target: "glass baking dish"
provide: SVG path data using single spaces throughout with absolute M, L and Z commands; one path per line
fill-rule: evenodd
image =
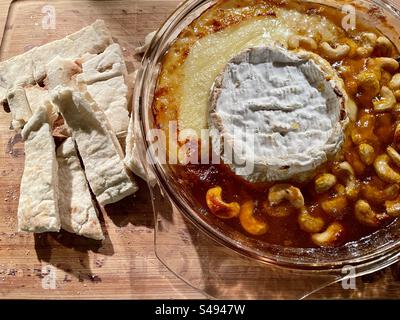
M 172 178 L 167 165 L 162 165 L 150 146 L 152 139 L 150 133 L 153 126 L 153 117 L 151 109 L 153 93 L 163 55 L 180 31 L 216 1 L 212 0 L 189 0 L 181 5 L 166 21 L 154 38 L 143 59 L 135 90 L 134 101 L 138 107 L 137 124 L 141 126 L 142 143 L 140 144 L 142 161 L 152 179 L 149 183 L 152 192 L 156 223 L 156 235 L 155 240 L 156 254 L 165 265 L 179 277 L 209 296 L 223 298 L 299 298 L 304 297 L 332 283 L 377 271 L 394 263 L 400 259 L 400 221 L 397 220 L 385 229 L 376 232 L 370 236 L 337 248 L 290 248 L 262 243 L 222 226 L 218 220 L 201 214 L 201 208 L 196 207 L 189 194 Z M 360 1 L 350 2 L 357 8 L 357 14 L 374 20 L 375 25 L 399 47 L 398 33 L 400 29 L 399 12 L 396 5 L 385 1 Z M 393 29 L 373 17 L 372 12 L 383 13 L 388 23 Z M 349 1 L 324 1 L 323 4 L 339 8 Z
M 176 275 L 210 297 L 227 298 L 298 298 L 307 296 L 331 283 L 339 281 L 345 276 L 337 269 L 332 272 L 318 271 L 311 266 L 305 271 L 275 266 L 275 262 L 261 264 L 256 256 L 249 258 L 247 253 L 238 253 L 231 249 L 214 232 L 197 220 L 196 213 L 187 210 L 178 203 L 186 201 L 181 194 L 174 194 L 173 183 L 150 166 L 149 173 L 157 178 L 149 180 L 156 221 L 156 232 L 155 243 L 157 257 Z M 146 34 L 158 28 L 161 20 L 166 19 L 180 1 L 125 1 L 112 0 L 106 1 L 58 0 L 47 1 L 35 0 L 12 1 L 0 52 L 1 61 L 20 54 L 33 47 L 64 36 L 99 19 L 104 19 L 123 48 L 128 61 L 132 59 L 132 49 L 142 44 Z M 68 297 L 97 298 L 96 291 L 114 298 L 167 298 L 198 297 L 198 295 L 178 285 L 174 279 L 163 276 L 163 281 L 170 286 L 161 287 L 163 291 L 145 290 L 154 287 L 160 276 L 145 265 L 158 266 L 149 252 L 152 248 L 148 235 L 132 230 L 117 230 L 112 221 L 106 216 L 106 225 L 115 227 L 108 229 L 116 246 L 114 251 L 110 242 L 106 242 L 100 250 L 102 255 L 106 256 L 107 264 L 93 271 L 105 281 L 99 283 L 85 282 L 85 290 L 78 291 L 72 286 L 57 282 L 57 292 L 49 290 L 36 291 L 29 297 L 42 298 Z M 32 252 L 27 256 L 24 249 L 20 257 L 16 252 L 14 256 L 30 267 L 40 267 L 37 258 L 61 268 L 67 259 L 73 272 L 66 270 L 66 275 L 79 274 L 79 281 L 87 275 L 82 260 L 93 266 L 98 248 L 81 239 L 63 236 L 44 238 L 34 245 L 32 238 L 22 246 Z M 158 37 L 169 28 L 175 28 L 178 21 L 190 18 L 189 11 L 195 15 L 211 3 L 191 1 L 182 5 L 167 21 Z M 113 218 L 124 222 L 132 219 L 137 222 L 137 215 L 148 226 L 152 224 L 145 205 L 131 201 L 132 210 L 114 210 Z M 373 272 L 398 260 L 397 255 L 381 255 L 358 269 L 356 275 Z M 35 277 L 15 277 L 9 297 L 29 296 L 27 288 L 36 286 Z M 141 94 L 145 71 L 149 72 L 150 52 L 147 53 L 144 68 L 141 72 L 136 98 L 149 99 Z M 20 170 L 3 177 L 10 180 L 13 188 L 18 188 Z M 3 246 L 15 248 L 21 247 L 17 236 L 3 241 Z M 5 146 L 10 135 L 5 125 L 1 142 Z M 22 168 L 23 158 L 12 158 L 13 166 Z M 56 9 L 56 28 L 51 24 L 52 7 Z M 151 51 L 166 50 L 169 42 L 162 48 L 154 42 Z M 378 282 L 379 292 L 385 292 L 387 283 Z M 141 114 L 143 129 L 146 128 L 145 114 L 150 115 L 143 110 Z M 151 98 L 152 80 L 148 82 L 147 93 Z M 107 285 L 107 280 L 113 274 L 112 281 L 112 291 Z M 9 229 L 9 221 L 2 220 L 5 226 Z M 42 253 L 49 252 L 51 247 L 51 258 Z M 330 292 L 329 297 L 342 297 L 346 295 L 335 296 Z M 17 144 L 17 151 L 24 151 Z M 132 70 L 137 65 L 127 66 Z M 142 201 L 147 196 L 139 196 Z M 121 20 L 125 26 L 121 29 Z M 85 250 L 94 250 L 89 254 Z M 146 79 L 154 79 L 148 75 Z

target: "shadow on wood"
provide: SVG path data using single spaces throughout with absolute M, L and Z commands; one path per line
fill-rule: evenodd
M 141 179 L 136 177 L 135 179 L 140 189 L 135 194 L 124 199 L 116 203 L 107 205 L 102 211 L 105 214 L 110 218 L 117 227 L 123 227 L 129 224 L 137 226 L 143 226 L 153 228 L 154 226 L 154 221 L 150 193 L 146 182 Z
M 101 251 L 101 255 L 112 256 L 114 253 L 114 249 L 107 232 L 103 229 L 105 232 L 105 240 L 101 242 L 83 237 L 63 231 L 59 233 L 54 233 L 34 234 L 36 255 L 37 253 L 38 260 L 46 262 L 60 269 L 82 281 L 86 279 L 92 281 L 96 280 L 96 275 L 94 275 L 91 269 L 89 255 L 89 251 L 97 253 Z

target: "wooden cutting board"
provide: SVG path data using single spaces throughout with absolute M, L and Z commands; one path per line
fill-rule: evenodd
M 0 297 L 8 299 L 21 298 L 59 299 L 63 298 L 88 299 L 106 298 L 110 299 L 133 298 L 202 298 L 203 296 L 170 273 L 155 257 L 153 246 L 153 215 L 147 187 L 143 181 L 139 182 L 140 190 L 137 195 L 107 208 L 107 214 L 103 216 L 103 225 L 106 232 L 106 240 L 101 244 L 66 233 L 35 235 L 24 233 L 16 233 L 16 217 L 19 193 L 19 186 L 23 168 L 24 154 L 21 139 L 9 130 L 10 115 L 0 110 Z M 7 36 L 3 41 L 2 56 L 7 58 L 25 51 L 35 45 L 39 45 L 66 35 L 92 22 L 98 17 L 104 19 L 116 38 L 126 44 L 127 55 L 130 48 L 143 41 L 145 35 L 161 24 L 177 3 L 173 1 L 113 1 L 112 8 L 104 1 L 79 1 L 73 6 L 74 1 L 57 1 L 57 30 L 42 32 L 41 25 L 44 15 L 42 11 L 44 4 L 51 4 L 53 1 L 15 1 L 10 12 L 11 19 L 5 24 L 10 0 L 0 0 L 0 35 L 5 27 Z M 372 276 L 357 280 L 357 290 L 342 290 L 341 285 L 334 285 L 312 296 L 312 298 L 397 298 L 400 293 L 399 271 L 399 267 L 395 266 Z

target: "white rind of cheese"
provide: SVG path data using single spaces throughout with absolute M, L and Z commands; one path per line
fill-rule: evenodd
M 233 151 L 234 158 L 229 157 L 230 153 L 221 148 L 221 156 L 225 163 L 229 164 L 236 174 L 242 175 L 244 169 L 236 164 L 250 161 L 254 161 L 254 170 L 250 173 L 246 173 L 244 177 L 251 182 L 285 180 L 299 176 L 303 177 L 334 156 L 340 148 L 344 139 L 343 127 L 346 121 L 342 121 L 341 116 L 345 103 L 341 85 L 328 77 L 306 52 L 294 53 L 277 46 L 250 48 L 232 59 L 217 78 L 211 95 L 209 127 L 217 130 L 211 130 L 213 146 L 217 146 L 221 137 Z

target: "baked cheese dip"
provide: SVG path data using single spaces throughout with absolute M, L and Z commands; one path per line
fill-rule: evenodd
M 345 14 L 338 8 L 298 1 L 265 1 L 227 0 L 218 2 L 203 13 L 181 32 L 164 56 L 155 91 L 155 97 L 152 105 L 156 126 L 168 132 L 171 122 L 178 122 L 178 144 L 200 144 L 210 140 L 209 152 L 220 159 L 221 163 L 198 164 L 193 163 L 170 165 L 176 179 L 204 210 L 204 214 L 216 216 L 229 226 L 249 236 L 271 244 L 293 247 L 339 246 L 365 237 L 393 222 L 400 214 L 400 125 L 398 121 L 400 106 L 400 74 L 397 49 L 388 38 L 366 22 L 358 21 L 354 29 L 342 27 L 342 20 Z M 247 170 L 243 163 L 251 160 L 253 170 Z M 202 134 L 205 129 L 209 129 L 209 137 Z

